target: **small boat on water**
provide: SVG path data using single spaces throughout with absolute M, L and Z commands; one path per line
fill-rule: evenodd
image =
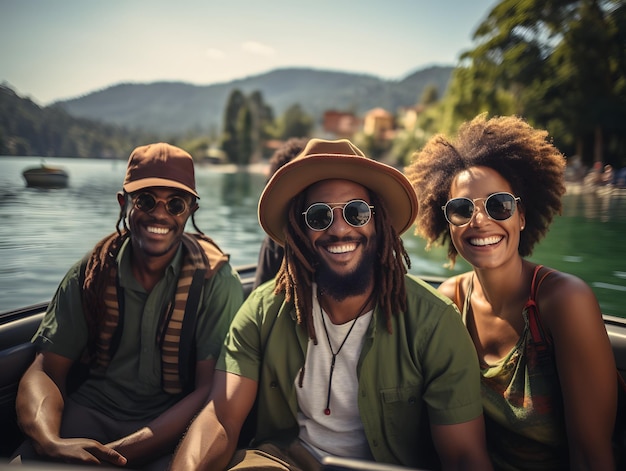
M 69 176 L 68 172 L 62 168 L 48 165 L 43 162 L 37 167 L 26 168 L 22 173 L 28 187 L 59 188 L 64 188 L 68 186 Z

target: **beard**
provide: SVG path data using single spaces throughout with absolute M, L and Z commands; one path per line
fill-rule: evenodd
M 363 244 L 367 243 L 366 248 L 361 259 L 353 272 L 345 274 L 340 274 L 336 272 L 322 259 L 318 259 L 315 275 L 315 280 L 318 286 L 320 292 L 333 298 L 339 302 L 349 297 L 363 294 L 369 288 L 374 277 L 376 262 L 376 252 L 377 246 L 375 238 L 371 238 L 362 240 Z

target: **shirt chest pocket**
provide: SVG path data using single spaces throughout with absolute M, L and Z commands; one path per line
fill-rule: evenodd
M 421 389 L 416 386 L 401 387 L 382 389 L 378 391 L 383 418 L 383 433 L 389 449 L 396 459 L 405 465 L 418 463 L 423 456 L 423 442 L 428 435 L 424 414 L 424 402 L 421 397 Z
M 423 405 L 420 392 L 417 387 L 404 387 L 400 388 L 394 388 L 384 389 L 380 391 L 380 397 L 384 420 L 385 433 L 396 440 L 403 437 L 407 440 L 411 436 L 415 437 L 422 413 Z

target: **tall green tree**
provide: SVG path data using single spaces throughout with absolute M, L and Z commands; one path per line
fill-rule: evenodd
M 237 160 L 237 164 L 242 165 L 248 165 L 251 161 L 255 143 L 256 136 L 254 130 L 254 122 L 252 110 L 249 106 L 245 106 L 240 109 L 237 125 L 238 147 Z
M 237 163 L 239 159 L 239 145 L 238 124 L 241 111 L 246 105 L 246 99 L 242 92 L 238 89 L 233 89 L 228 97 L 224 115 L 224 119 L 222 141 L 221 147 L 228 157 L 229 162 L 233 163 Z
M 439 101 L 439 93 L 438 89 L 436 85 L 431 84 L 425 87 L 421 96 L 419 103 L 425 106 L 430 106 L 434 104 Z
M 312 117 L 304 111 L 300 104 L 296 103 L 287 108 L 282 117 L 282 120 L 280 128 L 280 136 L 284 141 L 292 137 L 308 137 L 312 131 L 314 123 Z
M 272 130 L 274 126 L 274 113 L 272 108 L 265 103 L 262 93 L 258 90 L 251 93 L 248 99 L 248 105 L 251 111 L 252 125 L 252 156 L 261 156 L 265 142 L 272 137 Z
M 578 153 L 588 162 L 592 160 L 607 160 L 604 143 L 609 137 L 609 154 L 616 155 L 623 147 L 626 134 L 626 106 L 624 57 L 626 53 L 626 25 L 624 0 L 503 0 L 494 7 L 475 33 L 476 47 L 462 55 L 459 69 L 455 72 L 446 100 L 442 122 L 451 127 L 485 110 L 493 114 L 518 114 L 537 125 L 547 127 L 555 137 L 559 146 Z
M 274 117 L 272 108 L 266 104 L 260 91 L 255 91 L 246 97 L 240 90 L 236 89 L 231 92 L 226 105 L 222 140 L 222 148 L 228 156 L 229 162 L 241 165 L 248 164 L 256 157 L 260 157 L 265 142 L 270 136 L 270 131 L 273 126 Z

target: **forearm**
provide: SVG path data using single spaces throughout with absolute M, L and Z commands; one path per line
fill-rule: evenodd
M 175 454 L 170 471 L 205 470 L 217 470 L 224 469 L 229 462 L 235 450 L 239 434 L 233 432 L 229 435 L 225 428 L 216 418 L 212 401 L 201 412 L 192 423 Z
M 109 444 L 113 448 L 126 457 L 133 464 L 144 461 L 149 458 L 164 454 L 172 451 L 181 438 L 195 414 L 199 411 L 206 401 L 208 393 L 208 387 L 203 387 L 194 391 L 180 401 L 144 427 L 129 435 Z
M 576 444 L 570 443 L 570 470 L 575 471 L 610 470 L 614 470 L 615 466 L 613 450 L 609 439 L 603 443 L 598 443 L 591 447 L 589 443 L 583 444 Z
M 18 423 L 24 434 L 30 438 L 37 452 L 41 454 L 48 455 L 47 449 L 60 438 L 60 431 L 62 416 L 64 408 L 64 397 L 54 381 L 43 371 L 36 369 L 30 368 L 20 382 L 16 402 L 16 410 Z

